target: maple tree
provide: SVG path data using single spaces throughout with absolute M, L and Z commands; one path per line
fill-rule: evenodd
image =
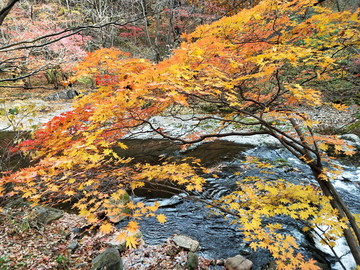
M 337 172 L 332 165 L 324 165 L 324 161 L 330 161 L 324 151 L 333 146 L 336 153 L 354 154 L 353 148 L 335 136 L 323 136 L 312 133 L 313 122 L 306 114 L 297 112 L 298 105 L 314 106 L 322 104 L 321 85 L 347 73 L 346 61 L 355 57 L 358 49 L 359 23 L 359 10 L 335 12 L 310 0 L 292 1 L 265 0 L 232 16 L 223 18 L 211 24 L 199 26 L 193 33 L 182 35 L 185 40 L 170 58 L 153 65 L 149 60 L 135 58 L 115 49 L 104 49 L 90 53 L 77 68 L 73 81 L 87 75 L 97 81 L 98 90 L 76 101 L 72 111 L 55 118 L 36 131 L 33 138 L 20 144 L 19 149 L 29 152 L 33 159 L 33 166 L 3 177 L 1 192 L 4 196 L 19 194 L 35 203 L 46 202 L 72 202 L 89 223 L 98 224 L 103 233 L 110 233 L 114 228 L 104 216 L 130 216 L 131 220 L 124 231 L 118 234 L 118 240 L 126 238 L 128 247 L 136 246 L 136 239 L 133 234 L 138 228 L 136 220 L 144 216 L 154 216 L 159 204 L 146 205 L 142 202 L 120 200 L 126 190 L 130 191 L 149 183 L 155 183 L 160 187 L 167 182 L 175 183 L 188 191 L 201 191 L 205 180 L 199 174 L 203 169 L 199 160 L 165 161 L 159 165 L 141 164 L 130 164 L 131 159 L 118 156 L 115 147 L 128 148 L 120 140 L 131 133 L 150 132 L 186 145 L 225 136 L 269 135 L 275 138 L 297 158 L 307 164 L 313 173 L 319 187 L 293 185 L 280 180 L 273 182 L 262 179 L 249 179 L 239 182 L 239 189 L 211 204 L 218 211 L 232 215 L 253 248 L 268 248 L 277 261 L 279 269 L 318 269 L 311 261 L 306 261 L 295 251 L 297 246 L 292 237 L 280 234 L 280 224 L 263 224 L 264 217 L 286 215 L 306 222 L 309 228 L 328 224 L 332 229 L 324 235 L 324 241 L 332 246 L 334 237 L 345 236 L 356 262 L 360 266 L 360 232 L 357 222 L 333 186 L 330 175 Z M 200 126 L 210 120 L 213 128 L 196 133 L 177 135 L 152 121 L 151 116 L 160 114 Z M 183 106 L 198 112 L 206 107 L 206 113 L 189 117 L 178 115 Z M 158 222 L 165 222 L 165 216 L 157 215 Z M 335 109 L 344 110 L 345 106 L 334 104 Z M 268 166 L 254 161 L 255 166 Z

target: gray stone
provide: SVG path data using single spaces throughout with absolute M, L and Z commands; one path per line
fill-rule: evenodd
M 75 250 L 79 247 L 79 243 L 76 241 L 75 240 L 71 241 L 68 245 L 67 248 L 71 253 L 75 252 Z
M 79 92 L 75 90 L 69 89 L 63 89 L 65 90 L 61 90 L 55 93 L 53 93 L 47 96 L 46 99 L 47 100 L 53 101 L 63 99 L 72 99 L 79 95 Z
M 190 251 L 195 252 L 199 247 L 199 242 L 187 236 L 183 235 L 175 235 L 172 240 L 174 241 L 176 245 Z
M 24 201 L 23 198 L 15 198 L 17 199 L 10 200 L 4 207 L 5 211 L 7 209 L 13 209 L 20 208 L 25 206 L 29 206 L 29 203 Z
M 358 136 L 354 134 L 344 134 L 340 136 L 340 138 L 351 142 L 354 144 L 355 144 L 355 146 L 359 147 L 360 145 L 360 140 L 359 136 Z
M 191 252 L 189 252 L 187 256 L 187 261 L 185 265 L 186 269 L 189 270 L 194 270 L 198 269 L 199 260 L 197 255 L 195 253 Z
M 102 253 L 97 256 L 92 262 L 92 266 L 91 270 L 123 270 L 123 263 L 118 250 L 114 248 L 108 248 Z
M 236 255 L 236 256 L 228 258 L 225 262 L 225 266 L 227 270 L 249 270 L 251 269 L 253 264 L 251 261 L 240 255 Z
M 159 207 L 167 207 L 176 205 L 182 202 L 183 201 L 182 198 L 176 195 L 175 195 L 170 198 L 162 199 L 164 200 L 159 201 L 160 205 Z
M 46 225 L 57 219 L 61 218 L 63 215 L 63 211 L 59 210 L 54 208 L 37 206 L 35 209 L 36 217 L 34 218 L 34 222 L 35 220 L 37 224 Z

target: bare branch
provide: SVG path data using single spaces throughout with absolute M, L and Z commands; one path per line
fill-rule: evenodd
M 0 48 L 0 52 L 5 52 L 32 48 L 41 47 L 54 43 L 62 39 L 79 33 L 84 30 L 95 29 L 100 29 L 109 26 L 113 25 L 118 26 L 123 26 L 143 19 L 143 17 L 141 16 L 123 23 L 119 23 L 120 20 L 110 22 L 98 25 L 92 25 L 80 26 L 69 28 L 64 30 L 49 34 L 41 36 L 32 40 L 27 40 L 14 43 L 4 46 Z M 42 41 L 54 37 L 58 38 L 48 41 Z M 38 42 L 42 42 L 44 42 L 39 44 L 33 44 Z M 26 44 L 32 44 L 30 45 L 24 45 Z
M 46 66 L 43 66 L 24 75 L 19 76 L 12 78 L 10 78 L 0 79 L 0 82 L 6 82 L 11 81 L 13 82 L 19 80 L 24 79 L 33 75 L 41 71 L 46 69 L 49 65 L 44 65 Z
M 16 3 L 20 1 L 21 0 L 10 0 L 8 4 L 0 11 L 0 26 L 1 26 L 3 22 L 9 13 Z

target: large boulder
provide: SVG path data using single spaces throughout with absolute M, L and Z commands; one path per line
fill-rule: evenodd
M 249 270 L 251 269 L 253 264 L 251 261 L 240 255 L 235 255 L 237 256 L 231 257 L 225 260 L 225 266 L 227 270 Z
M 358 136 L 354 134 L 344 134 L 340 136 L 340 138 L 345 140 L 350 144 L 358 149 L 360 149 L 360 140 L 359 136 Z
M 16 198 L 14 199 L 10 199 L 10 200 L 4 207 L 5 210 L 10 209 L 15 209 L 31 205 L 29 203 L 24 201 L 23 198 Z
M 94 259 L 92 262 L 92 266 L 91 270 L 123 270 L 123 263 L 118 250 L 114 248 L 109 248 L 104 251 L 104 252 L 100 254 L 96 257 Z
M 76 90 L 68 89 L 64 89 L 51 94 L 46 97 L 46 100 L 53 101 L 64 99 L 72 99 L 81 94 Z
M 187 236 L 183 235 L 175 235 L 172 239 L 175 243 L 178 246 L 190 251 L 195 252 L 199 247 L 199 242 Z
M 63 215 L 63 211 L 59 210 L 54 208 L 37 206 L 36 208 L 35 206 L 35 213 L 34 222 L 35 220 L 38 225 L 46 225 L 57 219 L 61 218 Z

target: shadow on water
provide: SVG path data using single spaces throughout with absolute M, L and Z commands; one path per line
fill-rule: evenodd
M 181 150 L 181 145 L 180 145 L 168 140 L 158 139 L 127 139 L 121 141 L 129 148 L 125 150 L 115 146 L 115 150 L 120 156 L 125 158 L 130 157 L 134 158 L 134 163 L 144 163 L 157 164 L 167 157 L 192 157 L 200 159 L 204 166 L 209 166 L 236 158 L 244 151 L 253 147 L 249 145 L 245 145 L 223 140 L 216 140 L 212 142 L 207 142 L 188 150 Z
M 115 146 L 115 150 L 118 155 L 125 158 L 133 158 L 132 163 L 148 163 L 154 165 L 159 164 L 169 158 L 180 159 L 186 157 L 190 157 L 200 159 L 203 166 L 208 167 L 215 166 L 223 162 L 229 161 L 242 156 L 242 152 L 251 148 L 253 146 L 240 144 L 228 141 L 220 140 L 216 140 L 212 142 L 203 143 L 196 147 L 186 150 L 182 150 L 180 145 L 168 140 L 158 139 L 127 139 L 122 141 L 128 148 L 125 150 Z M 163 186 L 159 187 L 154 184 L 148 184 L 143 188 L 139 188 L 135 190 L 135 196 L 144 197 L 148 199 L 152 198 L 169 198 L 177 192 L 169 186 L 168 188 Z

